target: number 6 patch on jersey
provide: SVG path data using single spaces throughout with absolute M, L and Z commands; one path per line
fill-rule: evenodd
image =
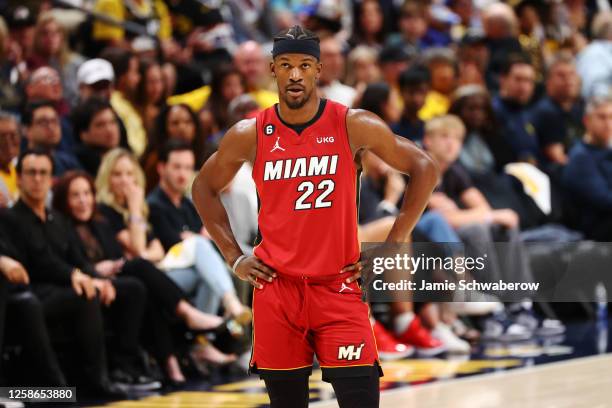
M 275 130 L 275 126 L 272 124 L 266 124 L 263 129 L 266 136 L 269 136 L 273 134 Z

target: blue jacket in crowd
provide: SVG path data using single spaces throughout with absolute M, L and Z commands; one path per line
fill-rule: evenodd
M 528 107 L 497 96 L 492 101 L 493 107 L 497 121 L 500 126 L 501 133 L 507 143 L 511 148 L 514 156 L 512 161 L 538 161 L 539 157 L 539 145 L 535 129 L 531 122 L 531 116 Z
M 578 228 L 590 238 L 601 240 L 611 239 L 612 233 L 610 229 L 612 225 L 612 149 L 599 147 L 579 141 L 570 151 L 568 163 L 564 169 L 563 182 L 569 195 L 578 208 Z

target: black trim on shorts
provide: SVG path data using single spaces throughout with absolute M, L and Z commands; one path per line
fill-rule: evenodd
M 371 377 L 369 376 L 377 375 L 380 377 L 384 376 L 383 371 L 377 360 L 372 366 L 357 366 L 335 367 L 322 367 L 322 381 L 329 382 L 336 378 Z
M 301 368 L 284 370 L 284 369 L 279 370 L 269 369 L 260 369 L 255 364 L 249 367 L 249 374 L 258 374 L 260 377 L 260 379 L 269 379 L 276 380 L 291 379 L 310 376 L 312 373 L 312 366 L 303 367 Z

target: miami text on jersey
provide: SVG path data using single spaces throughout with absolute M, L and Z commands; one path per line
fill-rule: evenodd
M 338 161 L 338 155 L 325 155 L 323 156 L 318 156 L 304 157 L 292 159 L 285 159 L 273 161 L 266 161 L 264 169 L 264 181 L 269 181 L 305 177 L 332 175 L 336 173 Z

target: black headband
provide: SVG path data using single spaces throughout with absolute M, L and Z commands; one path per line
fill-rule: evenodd
M 282 39 L 274 42 L 272 53 L 273 58 L 281 54 L 291 53 L 311 55 L 318 60 L 320 59 L 320 47 L 318 41 L 310 39 Z

